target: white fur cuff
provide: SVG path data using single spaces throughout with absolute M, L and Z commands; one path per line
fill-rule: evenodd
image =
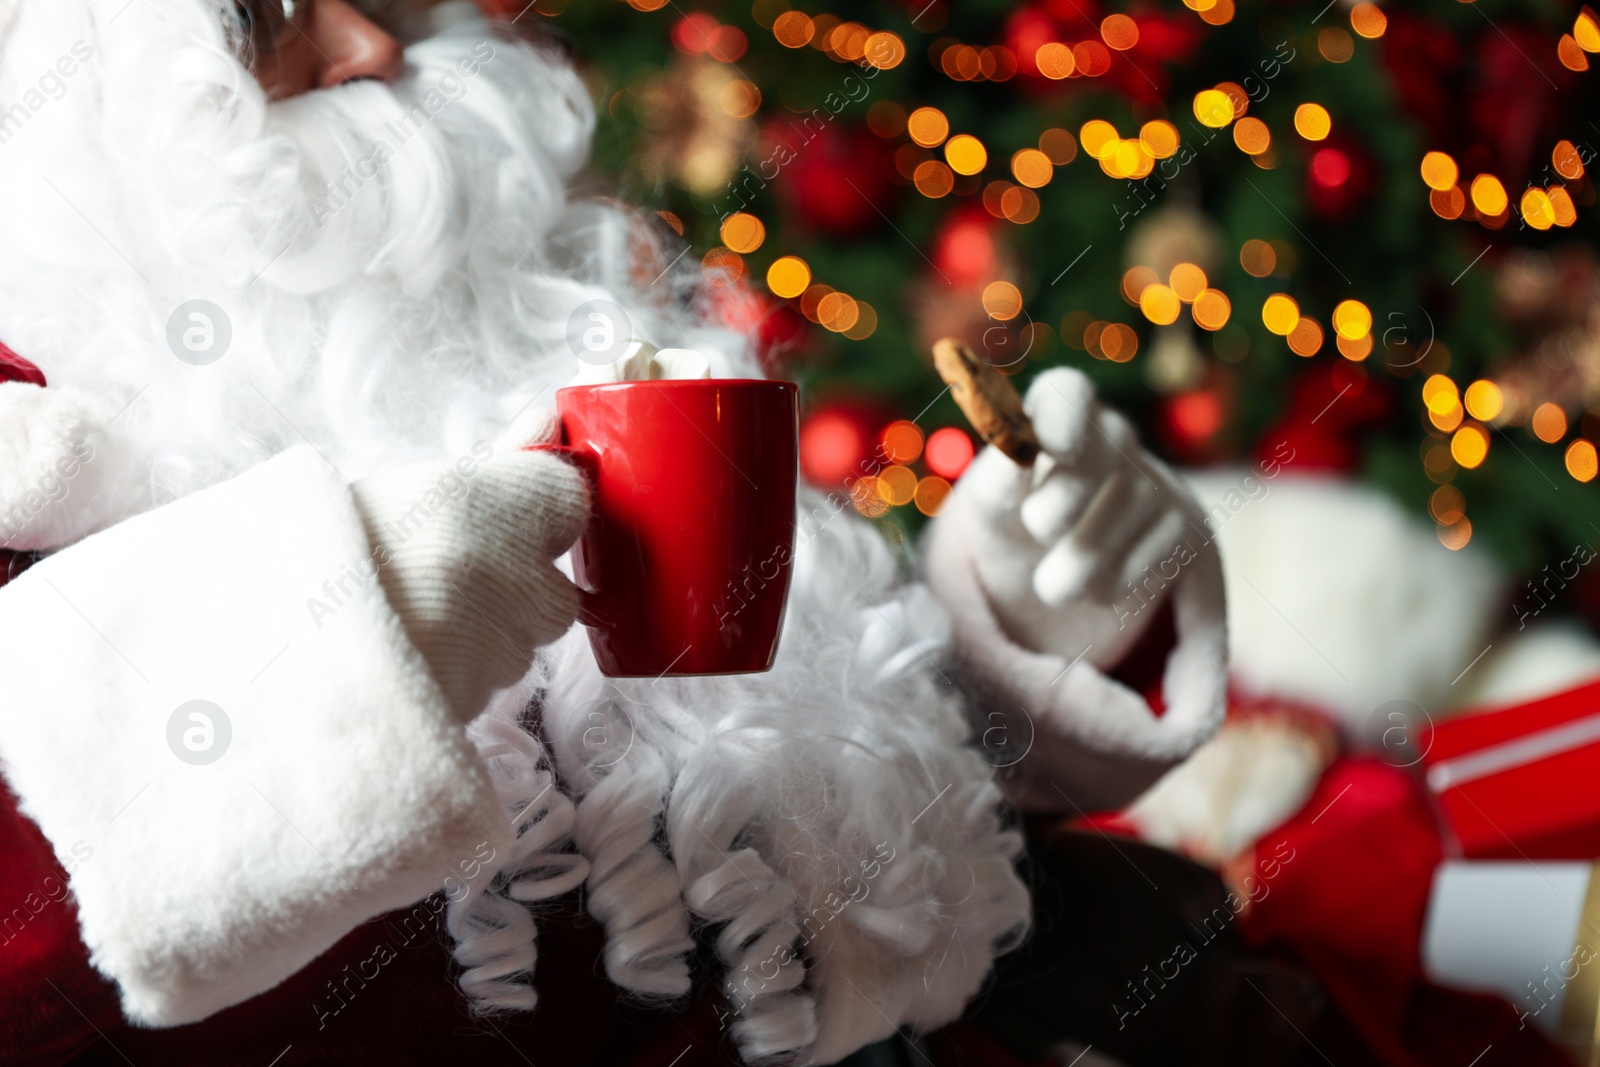
M 1002 722 L 1007 747 L 1020 751 L 1007 789 L 1021 806 L 1073 813 L 1121 808 L 1211 736 L 1223 720 L 1226 691 L 1226 628 L 1216 607 L 1222 600 L 1220 568 L 1201 563 L 1173 595 L 1179 641 L 1164 670 L 1163 688 L 1168 705 L 1165 715 L 1156 716 L 1141 696 L 1096 669 L 1082 657 L 1076 662 L 1023 647 L 1005 632 L 982 587 L 972 557 L 963 511 L 949 508 L 926 534 L 926 579 L 951 615 L 956 663 L 973 693 L 973 711 L 986 728 Z
M 113 414 L 105 402 L 81 391 L 58 387 L 44 388 L 24 382 L 0 382 L 0 546 L 17 550 L 46 550 L 69 544 L 106 525 L 119 506 L 113 486 L 117 484 L 127 459 L 113 444 L 108 426 Z
M 312 960 L 360 922 L 434 892 L 482 849 L 509 850 L 509 831 L 484 770 L 375 580 L 358 580 L 370 549 L 347 487 L 310 448 L 298 448 L 224 483 L 122 523 L 42 562 L 0 592 L 0 759 L 21 804 L 63 856 L 80 841 L 93 850 L 71 879 L 83 935 L 95 966 L 119 983 L 127 1016 L 146 1025 L 193 1022 L 274 986 Z M 333 614 L 307 610 L 311 598 L 327 601 L 327 583 L 340 592 Z

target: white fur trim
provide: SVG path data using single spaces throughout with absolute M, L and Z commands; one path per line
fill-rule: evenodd
M 93 855 L 76 863 L 72 884 L 93 964 L 120 984 L 125 1013 L 145 1025 L 193 1022 L 272 987 L 319 955 L 358 923 L 435 891 L 489 849 L 506 852 L 512 839 L 486 774 L 375 581 L 356 586 L 333 615 L 315 623 L 306 603 L 371 552 L 347 487 L 311 449 L 302 446 L 232 480 L 120 524 L 42 562 L 0 592 L 0 751 L 11 786 L 61 856 L 82 841 Z M 192 766 L 169 748 L 169 724 L 179 706 L 199 698 L 216 703 L 231 723 L 231 744 L 213 764 Z
M 0 546 L 20 550 L 49 549 L 72 543 L 104 526 L 119 509 L 118 487 L 127 467 L 127 456 L 121 455 L 107 425 L 114 413 L 106 402 L 81 390 L 57 387 L 45 388 L 22 382 L 0 382 Z
M 1459 682 L 1461 707 L 1508 705 L 1539 699 L 1600 678 L 1600 644 L 1589 630 L 1571 621 L 1533 622 L 1525 631 L 1512 631 L 1497 641 L 1494 648 Z
M 952 617 L 955 656 L 964 675 L 975 684 L 974 710 L 981 715 L 1020 711 L 1026 723 L 1008 723 L 1007 732 L 1029 735 L 1029 752 L 1016 764 L 1012 792 L 1023 805 L 1065 810 L 1108 810 L 1125 804 L 1217 731 L 1225 712 L 1227 636 L 1221 617 L 1222 577 L 1215 552 L 1201 553 L 1173 594 L 1179 644 L 1167 662 L 1162 683 L 1168 706 L 1165 715 L 1154 716 L 1143 697 L 1096 669 L 1085 657 L 1072 664 L 1065 657 L 1026 649 L 1006 633 L 981 586 L 972 557 L 973 536 L 962 527 L 969 517 L 963 509 L 947 507 L 926 538 L 926 577 Z
M 1493 565 L 1473 545 L 1457 553 L 1443 548 L 1433 533 L 1376 490 L 1334 478 L 1283 474 L 1269 480 L 1254 472 L 1213 472 L 1191 478 L 1223 551 L 1234 678 L 1252 693 L 1297 701 L 1333 711 L 1355 734 L 1366 734 L 1368 718 L 1384 703 L 1396 699 L 1417 702 L 1430 712 L 1455 699 L 1451 684 L 1490 642 L 1488 631 L 1500 582 Z

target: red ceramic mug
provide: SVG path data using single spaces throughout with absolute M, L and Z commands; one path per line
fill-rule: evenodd
M 791 383 L 740 378 L 625 382 L 564 388 L 556 393 L 564 443 L 591 475 L 595 492 L 592 518 L 573 551 L 575 579 L 586 591 L 585 622 L 600 671 L 611 677 L 707 675 L 762 672 L 774 663 L 789 585 L 795 526 L 798 467 L 797 388 Z

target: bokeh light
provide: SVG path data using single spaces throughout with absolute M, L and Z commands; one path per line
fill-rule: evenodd
M 1278 293 L 1270 296 L 1263 302 L 1262 313 L 1263 323 L 1270 332 L 1287 337 L 1293 330 L 1299 319 L 1298 303 L 1286 294 Z
M 1331 129 L 1331 117 L 1324 107 L 1315 103 L 1306 103 L 1298 106 L 1294 114 L 1294 125 L 1297 132 L 1304 138 L 1311 141 L 1321 141 L 1327 137 Z
M 945 427 L 934 431 L 928 436 L 924 451 L 924 457 L 927 468 L 934 474 L 948 480 L 953 481 L 960 477 L 975 456 L 975 447 L 971 438 L 964 430 L 954 427 Z
M 1556 443 L 1567 433 L 1567 418 L 1563 408 L 1552 402 L 1546 402 L 1539 405 L 1534 411 L 1530 422 L 1530 426 L 1535 436 L 1545 443 Z
M 794 298 L 804 292 L 810 284 L 811 274 L 809 266 L 799 257 L 790 255 L 778 258 L 768 269 L 767 278 L 768 287 L 776 295 L 783 298 Z

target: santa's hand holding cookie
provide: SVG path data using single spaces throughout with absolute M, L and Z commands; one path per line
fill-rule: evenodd
M 1076 370 L 1046 370 L 1031 384 L 1025 406 L 1042 451 L 1032 463 L 1020 463 L 997 446 L 984 449 L 961 478 L 930 533 L 927 547 L 928 581 L 951 610 L 957 659 L 986 716 L 982 726 L 1011 772 L 1008 791 L 1024 806 L 1079 814 L 1116 808 L 1129 801 L 1219 728 L 1226 707 L 1226 631 L 1220 558 L 1191 491 L 1144 449 L 1124 417 L 1100 403 L 1087 379 Z M 1142 693 L 1109 674 L 1164 617 L 1167 609 L 1177 636 L 1160 671 L 1162 705 L 1158 714 Z

